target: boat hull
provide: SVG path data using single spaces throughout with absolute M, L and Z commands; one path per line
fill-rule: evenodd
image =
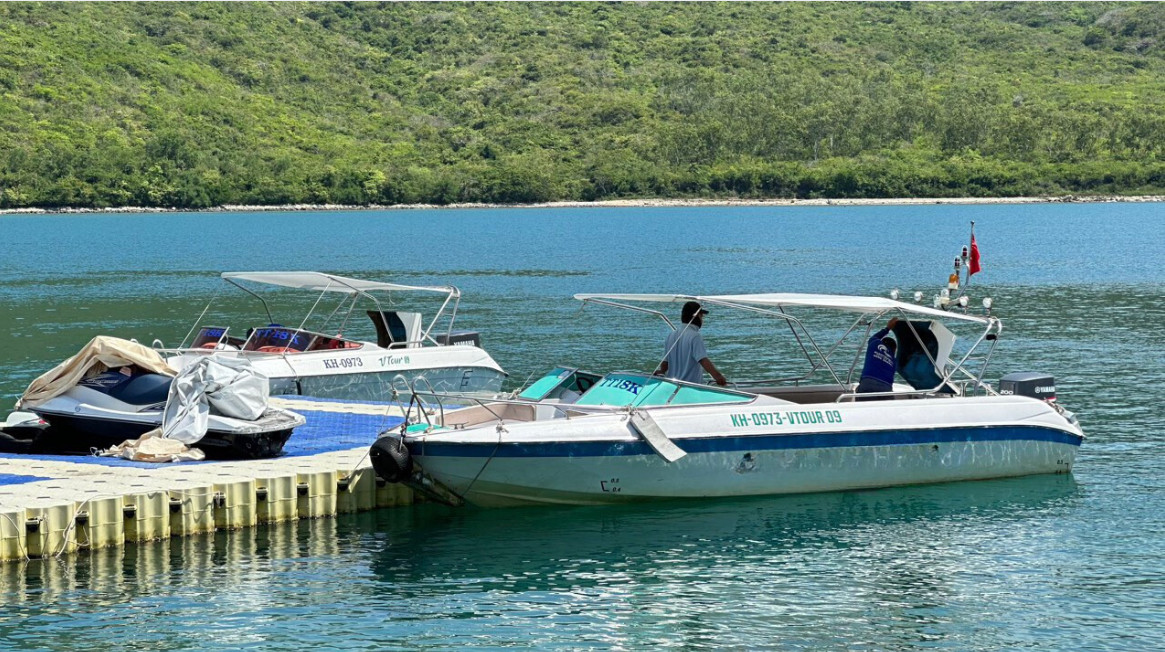
M 487 368 L 454 367 L 456 368 L 411 370 L 387 372 L 375 372 L 299 377 L 273 377 L 269 378 L 272 395 L 298 395 L 341 400 L 386 401 L 394 389 L 402 393 L 405 387 L 419 383 L 418 390 L 428 390 L 430 384 L 435 391 L 463 393 L 486 392 L 499 392 L 505 375 Z
M 419 465 L 469 502 L 486 507 L 544 503 L 573 504 L 598 504 L 657 499 L 738 496 L 819 492 L 1070 472 L 1079 444 L 1064 441 L 1002 438 L 988 441 L 951 441 L 944 437 L 927 440 L 914 443 L 872 444 L 853 446 L 736 450 L 693 452 L 670 464 L 651 450 L 629 455 L 578 456 L 569 454 L 540 457 L 509 457 L 502 451 L 490 461 L 486 472 L 473 481 L 484 462 L 480 456 L 415 456 Z
M 103 450 L 140 437 L 144 434 L 159 427 L 160 419 L 149 421 L 133 419 L 92 418 L 81 415 L 37 410 L 37 414 L 48 424 L 28 443 L 28 453 L 90 455 L 95 450 Z M 294 425 L 287 424 L 291 427 L 250 432 L 225 431 L 212 428 L 193 446 L 202 450 L 208 459 L 224 460 L 269 458 L 278 456 L 293 432 Z
M 271 395 L 299 395 L 341 400 L 386 401 L 394 389 L 402 393 L 415 383 L 418 390 L 463 393 L 499 391 L 506 375 L 480 348 L 458 346 L 393 350 L 354 350 L 337 353 L 314 352 L 284 355 L 229 351 L 189 351 L 168 360 L 172 367 L 181 369 L 206 355 L 247 358 L 256 371 L 268 377 Z
M 759 411 L 759 407 L 731 414 L 720 408 L 684 408 L 654 411 L 654 422 L 684 454 L 670 463 L 630 424 L 626 414 L 576 417 L 539 423 L 505 424 L 503 433 L 487 430 L 438 433 L 406 439 L 413 461 L 429 476 L 469 502 L 487 507 L 537 503 L 596 504 L 659 499 L 806 493 L 1071 472 L 1083 435 L 1079 428 L 1042 402 L 1019 398 L 980 400 L 892 402 L 878 406 L 867 404 L 834 405 L 818 410 L 808 405 L 781 413 Z M 779 413 L 784 427 L 773 426 Z

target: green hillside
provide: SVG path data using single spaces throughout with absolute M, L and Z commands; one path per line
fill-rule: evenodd
M 0 207 L 211 206 L 224 204 L 521 202 L 639 197 L 829 197 L 994 196 L 1165 192 L 1165 5 L 1152 3 L 639 3 L 0 3 Z

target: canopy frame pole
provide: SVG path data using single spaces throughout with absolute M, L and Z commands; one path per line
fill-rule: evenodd
M 178 349 L 186 348 L 188 342 L 195 331 L 199 326 L 208 311 L 221 292 L 221 286 L 216 286 L 216 290 L 186 335 L 180 343 Z
M 833 378 L 838 385 L 843 384 L 836 371 L 830 363 L 827 355 L 823 352 L 801 320 L 785 312 L 783 306 L 779 307 L 780 313 L 749 305 L 711 299 L 704 299 L 705 303 L 771 316 L 786 320 L 794 334 L 794 338 L 801 347 L 811 368 L 806 378 L 819 368 L 813 359 L 812 355 L 796 332 L 796 327 L 801 330 L 809 344 L 820 359 L 825 369 Z

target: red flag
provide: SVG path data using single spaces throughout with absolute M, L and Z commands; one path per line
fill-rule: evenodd
M 968 269 L 968 278 L 981 270 L 980 259 L 980 255 L 974 235 L 973 233 L 971 236 L 970 253 Z

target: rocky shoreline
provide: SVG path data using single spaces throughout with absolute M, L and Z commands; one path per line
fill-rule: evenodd
M 1165 202 L 1165 196 L 1154 195 L 1132 196 L 1107 195 L 1097 196 L 1070 195 L 1053 197 L 929 198 L 857 199 L 628 199 L 589 202 L 573 201 L 520 204 L 490 204 L 480 203 L 448 204 L 368 205 L 302 204 L 269 206 L 227 205 L 205 209 L 189 209 L 154 207 L 70 208 L 35 208 L 0 209 L 0 215 L 49 214 L 104 214 L 194 212 L 278 212 L 301 211 L 369 211 L 494 208 L 568 208 L 591 207 L 599 208 L 672 207 L 762 206 L 781 207 L 806 206 L 858 206 L 1023 204 L 1054 203 L 1134 203 Z

